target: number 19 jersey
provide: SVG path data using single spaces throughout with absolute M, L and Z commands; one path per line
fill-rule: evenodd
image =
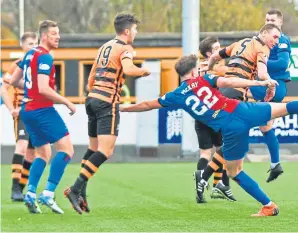
M 38 74 L 44 74 L 49 76 L 49 85 L 54 91 L 55 87 L 55 67 L 53 63 L 53 58 L 45 48 L 39 46 L 28 51 L 25 55 L 22 62 L 18 66 L 23 70 L 24 84 L 24 97 L 23 102 L 25 111 L 29 111 L 43 108 L 52 107 L 53 105 L 53 101 L 48 99 L 43 95 L 39 93 L 38 82 Z
M 127 44 L 122 41 L 117 39 L 114 39 L 109 41 L 99 48 L 98 54 L 95 60 L 90 73 L 88 80 L 89 97 L 96 98 L 109 103 L 119 103 L 120 99 L 121 89 L 125 82 L 125 74 L 124 76 L 121 60 L 126 59 L 133 59 L 133 50 L 132 46 Z
M 200 121 L 206 125 L 210 127 L 217 132 L 227 123 L 230 115 L 236 108 L 240 102 L 240 101 L 234 99 L 230 99 L 224 96 L 217 90 L 216 83 L 218 77 L 210 74 L 205 75 L 197 78 L 192 79 L 182 82 L 180 86 L 173 91 L 166 94 L 162 97 L 158 99 L 159 103 L 164 107 L 172 106 L 182 108 L 187 112 L 195 119 Z

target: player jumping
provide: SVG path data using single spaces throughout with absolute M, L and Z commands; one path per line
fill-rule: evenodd
M 290 73 L 288 70 L 288 65 L 290 61 L 291 47 L 290 41 L 287 36 L 282 33 L 278 44 L 271 49 L 269 59 L 267 63 L 268 68 L 268 72 L 271 78 L 277 81 L 279 84 L 276 88 L 275 94 L 271 101 L 274 102 L 282 102 L 287 93 L 287 89 L 286 82 L 291 81 Z M 273 121 L 269 121 L 266 126 L 261 126 L 260 129 L 262 132 L 266 143 L 269 150 L 271 159 L 270 172 L 267 182 L 273 181 L 280 175 L 284 172 L 280 164 L 279 143 L 274 131 L 272 128 L 273 124 Z M 283 16 L 281 12 L 277 10 L 273 9 L 267 12 L 266 17 L 266 24 L 275 24 L 280 30 L 283 23 Z M 250 88 L 253 98 L 257 101 L 264 101 L 266 94 L 266 89 L 263 87 L 254 87 Z
M 251 216 L 271 216 L 278 215 L 279 209 L 260 188 L 258 184 L 249 176 L 243 171 L 243 159 L 249 148 L 248 142 L 249 134 L 249 130 L 253 127 L 265 124 L 268 120 L 291 114 L 298 113 L 298 101 L 294 101 L 287 103 L 250 103 L 224 97 L 217 89 L 217 87 L 238 87 L 242 88 L 252 86 L 269 86 L 271 89 L 277 82 L 273 80 L 260 81 L 234 78 L 229 79 L 208 74 L 203 76 L 197 77 L 198 73 L 197 57 L 194 55 L 190 55 L 181 58 L 174 67 L 181 78 L 181 85 L 173 91 L 156 100 L 143 102 L 139 104 L 127 107 L 122 106 L 120 111 L 127 112 L 142 112 L 163 107 L 178 106 L 190 114 L 193 118 L 198 119 L 208 126 L 217 131 L 221 130 L 223 137 L 223 155 L 226 162 L 228 174 L 235 181 L 250 195 L 263 205 L 262 209 L 256 214 Z M 205 188 L 208 183 L 200 176 L 198 180 L 200 187 Z
M 266 24 L 261 29 L 257 37 L 247 38 L 234 43 L 231 45 L 211 55 L 210 57 L 208 66 L 205 70 L 211 69 L 221 59 L 229 57 L 231 58 L 228 64 L 228 69 L 225 75 L 226 78 L 236 77 L 243 79 L 254 79 L 257 74 L 260 79 L 271 79 L 267 71 L 267 62 L 270 50 L 272 48 L 277 44 L 281 34 L 280 30 L 275 24 Z M 224 153 L 220 149 L 217 153 L 217 158 L 212 158 L 212 159 L 204 170 L 204 179 L 208 180 L 214 172 L 218 170 L 224 161 L 222 158 Z M 247 88 L 219 88 L 223 95 L 229 98 L 245 101 L 246 99 Z M 270 99 L 274 97 L 275 87 L 266 88 L 266 99 Z M 197 187 L 197 198 L 203 199 L 201 187 Z M 200 171 L 196 171 L 195 175 L 196 185 L 197 181 L 200 177 Z M 223 190 L 223 192 L 219 189 L 222 194 L 227 197 L 230 193 Z

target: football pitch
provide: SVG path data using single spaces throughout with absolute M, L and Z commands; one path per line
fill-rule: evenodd
M 114 232 L 229 232 L 291 232 L 298 231 L 298 194 L 297 177 L 298 163 L 282 163 L 285 172 L 279 179 L 269 184 L 265 183 L 269 163 L 246 163 L 244 169 L 253 177 L 280 208 L 280 215 L 275 217 L 255 218 L 249 216 L 260 209 L 260 205 L 241 189 L 235 182 L 231 181 L 233 192 L 238 201 L 234 203 L 223 200 L 213 200 L 209 198 L 210 191 L 206 192 L 208 204 L 199 204 L 195 203 L 194 184 L 192 174 L 196 167 L 196 163 L 159 163 L 141 164 L 137 163 L 127 164 L 105 164 L 97 173 L 88 184 L 88 198 L 91 210 L 89 214 L 77 215 L 63 195 L 63 189 L 74 181 L 80 169 L 79 164 L 72 164 L 68 167 L 56 194 L 56 201 L 64 211 L 64 215 L 53 214 L 48 208 L 41 206 L 43 214 L 37 215 L 29 214 L 23 203 L 12 203 L 10 199 L 11 175 L 9 165 L 2 165 L 1 193 L 2 231 L 25 232 Z M 39 192 L 45 186 L 48 169 L 41 180 Z

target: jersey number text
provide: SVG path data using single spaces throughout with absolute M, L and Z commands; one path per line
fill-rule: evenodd
M 212 108 L 213 105 L 217 103 L 219 99 L 216 96 L 212 95 L 212 94 L 211 90 L 207 87 L 202 87 L 197 91 L 196 95 L 189 96 L 186 100 L 186 105 L 188 106 L 192 106 L 192 110 L 195 114 L 200 115 L 202 115 L 208 111 L 208 109 Z M 206 94 L 206 95 L 203 100 L 203 103 L 204 105 L 200 107 L 201 100 L 198 98 L 204 94 Z

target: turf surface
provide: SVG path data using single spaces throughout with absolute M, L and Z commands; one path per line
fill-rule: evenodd
M 239 187 L 235 182 L 231 181 L 233 192 L 238 201 L 233 203 L 223 200 L 210 200 L 208 191 L 208 204 L 195 204 L 194 185 L 192 174 L 197 164 L 183 163 L 157 163 L 155 164 L 105 164 L 92 179 L 88 185 L 88 198 L 92 212 L 81 216 L 77 214 L 63 196 L 63 189 L 73 183 L 79 171 L 79 164 L 73 164 L 68 167 L 56 194 L 56 201 L 65 212 L 64 216 L 52 213 L 48 208 L 41 206 L 43 214 L 37 215 L 29 214 L 23 203 L 11 203 L 10 196 L 11 179 L 10 174 L 10 166 L 2 165 L 1 191 L 2 231 L 43 232 L 82 232 L 86 231 L 97 232 L 103 231 L 130 232 L 223 232 L 291 232 L 298 231 L 298 208 L 297 163 L 283 163 L 285 172 L 279 179 L 269 184 L 265 183 L 269 164 L 261 163 L 245 163 L 245 170 L 253 177 L 280 208 L 280 215 L 276 217 L 254 218 L 249 216 L 259 210 L 260 204 L 255 201 Z M 41 192 L 46 182 L 47 170 L 41 181 L 39 192 Z

